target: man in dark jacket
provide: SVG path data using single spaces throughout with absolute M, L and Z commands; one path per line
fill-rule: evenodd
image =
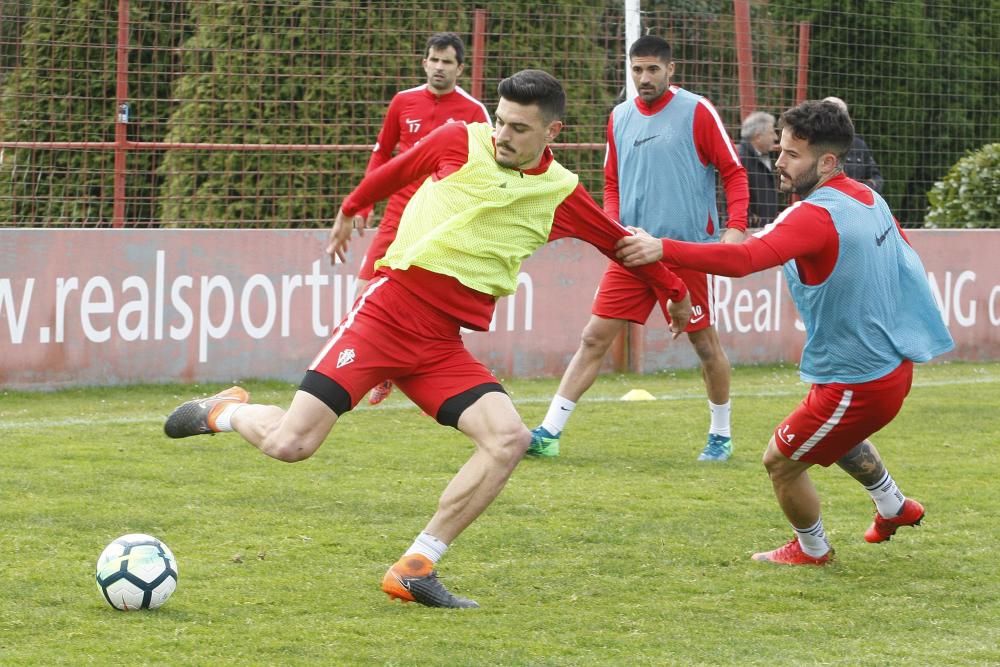
M 847 176 L 864 184 L 881 193 L 883 189 L 883 178 L 871 150 L 861 136 L 855 132 L 853 143 L 844 161 L 844 170 Z M 847 112 L 848 108 L 846 103 L 838 97 L 831 96 L 825 98 L 824 101 L 832 102 Z
M 749 226 L 760 227 L 771 223 L 778 213 L 778 192 L 774 176 L 771 151 L 775 143 L 775 116 L 760 110 L 748 115 L 741 125 L 741 142 L 738 147 L 739 158 L 747 173 L 750 189 Z

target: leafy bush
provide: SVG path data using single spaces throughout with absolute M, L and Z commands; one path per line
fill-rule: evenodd
M 995 228 L 1000 227 L 1000 143 L 992 143 L 969 153 L 954 165 L 942 181 L 937 181 L 928 193 L 930 210 L 926 220 L 926 227 L 958 227 L 967 228 L 978 227 Z

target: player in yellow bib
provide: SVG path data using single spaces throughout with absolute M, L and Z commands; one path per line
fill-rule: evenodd
M 477 602 L 453 595 L 437 580 L 435 566 L 450 544 L 497 496 L 530 443 L 531 435 L 495 376 L 465 349 L 459 329 L 487 330 L 498 297 L 514 292 L 520 263 L 543 243 L 565 237 L 581 238 L 614 259 L 616 242 L 631 233 L 605 215 L 572 174 L 556 162 L 548 145 L 561 131 L 566 98 L 560 83 L 545 72 L 527 69 L 500 82 L 495 132 L 486 124 L 449 124 L 434 131 L 418 144 L 367 175 L 343 203 L 330 235 L 329 255 L 344 258 L 358 212 L 416 180 L 423 183 L 405 209 L 396 238 L 377 267 L 376 274 L 310 366 L 289 408 L 251 404 L 245 390 L 235 387 L 210 398 L 186 402 L 170 415 L 164 428 L 171 438 L 234 430 L 269 457 L 291 462 L 308 458 L 321 446 L 341 414 L 353 408 L 375 384 L 388 379 L 428 414 L 471 437 L 476 450 L 444 490 L 434 515 L 404 555 L 385 574 L 381 588 L 392 597 L 438 607 L 477 607 Z M 686 287 L 663 263 L 654 263 L 635 269 L 635 274 L 650 284 L 672 316 L 674 334 L 682 332 L 691 312 Z

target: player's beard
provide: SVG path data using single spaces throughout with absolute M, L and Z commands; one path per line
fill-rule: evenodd
M 817 171 L 817 162 L 811 168 L 795 179 L 790 178 L 786 172 L 779 170 L 779 189 L 785 193 L 793 193 L 804 198 L 813 191 L 819 182 L 820 177 Z
M 439 77 L 431 76 L 429 79 L 429 84 L 431 88 L 440 93 L 446 92 L 452 88 L 454 84 L 448 77 L 447 75 L 442 75 Z
M 645 102 L 650 105 L 656 102 L 666 92 L 669 82 L 665 82 L 660 88 L 655 84 L 650 84 L 637 88 L 637 92 L 640 98 Z
M 500 166 L 511 169 L 519 169 L 520 165 L 517 161 L 518 156 L 516 152 L 513 148 L 504 144 L 505 145 L 497 145 L 495 152 L 495 160 Z M 506 148 L 507 152 L 505 155 L 501 155 L 500 149 L 501 147 Z

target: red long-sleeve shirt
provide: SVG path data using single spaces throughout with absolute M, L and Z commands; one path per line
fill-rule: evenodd
M 350 216 L 393 193 L 405 185 L 431 177 L 440 180 L 459 170 L 469 159 L 468 132 L 465 124 L 447 124 L 433 132 L 417 145 L 368 174 L 342 204 L 343 214 Z M 495 304 L 495 297 L 467 287 L 454 278 L 416 267 L 404 270 L 383 268 L 379 270 L 397 280 L 416 295 L 454 317 L 471 329 L 485 330 L 489 327 Z M 630 232 L 607 216 L 582 186 L 578 187 L 556 207 L 549 241 L 567 237 L 577 238 L 591 244 L 608 257 L 616 261 L 615 244 Z M 662 300 L 682 300 L 687 292 L 684 283 L 660 262 L 630 270 L 654 287 Z M 544 173 L 555 158 L 547 147 L 537 168 L 521 171 L 524 178 Z M 498 164 L 496 169 L 507 169 Z
M 440 126 L 450 122 L 490 122 L 490 116 L 485 106 L 460 87 L 442 95 L 438 95 L 426 84 L 398 92 L 391 100 L 365 173 L 373 171 L 390 160 L 394 152 L 403 153 Z M 417 189 L 419 182 L 405 186 L 391 197 L 383 218 L 383 224 L 396 225 L 409 199 Z M 366 216 L 372 211 L 369 207 L 359 213 Z
M 745 171 L 734 147 L 715 109 L 708 100 L 703 98 L 696 107 L 693 123 L 693 139 L 700 160 L 704 165 L 712 164 L 720 175 L 725 192 L 728 215 L 727 227 L 745 231 L 747 226 L 747 211 L 750 199 L 749 186 L 745 177 L 739 178 Z M 604 168 L 604 210 L 613 220 L 620 220 L 619 201 L 618 157 L 614 139 L 613 112 L 609 117 L 607 125 L 607 150 Z M 665 108 L 676 94 L 670 88 L 650 106 L 640 96 L 633 99 L 636 107 L 642 115 L 651 116 Z M 669 197 L 671 193 L 663 193 L 663 197 Z
M 719 275 L 739 277 L 784 264 L 794 258 L 801 278 L 806 285 L 821 284 L 832 272 L 839 254 L 839 236 L 828 210 L 801 200 L 781 213 L 775 221 L 740 244 L 700 244 L 663 239 L 663 260 L 672 265 L 681 266 Z M 874 201 L 874 196 L 868 188 L 840 173 L 824 183 L 870 206 Z

